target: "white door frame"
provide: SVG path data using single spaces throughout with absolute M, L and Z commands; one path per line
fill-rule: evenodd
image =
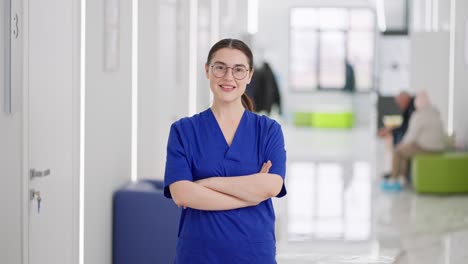
M 80 181 L 80 67 L 81 9 L 81 2 L 86 0 L 73 0 L 73 29 L 73 47 L 73 71 L 72 75 L 73 81 L 72 89 L 73 97 L 73 111 L 72 116 L 73 130 L 72 141 L 73 149 L 73 163 L 72 167 L 73 187 L 72 197 L 73 203 L 73 230 L 69 230 L 73 235 L 73 263 L 69 264 L 79 264 L 79 227 Z M 23 7 L 22 29 L 23 31 L 23 71 L 22 122 L 22 172 L 21 183 L 22 189 L 21 193 L 22 207 L 21 221 L 22 237 L 22 264 L 29 264 L 29 208 L 30 204 L 29 191 L 29 185 L 30 181 L 29 174 L 30 165 L 29 156 L 29 90 L 29 20 L 29 0 L 21 0 Z

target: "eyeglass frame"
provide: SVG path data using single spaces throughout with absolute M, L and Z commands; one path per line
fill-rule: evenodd
M 232 75 L 234 79 L 238 80 L 242 80 L 246 78 L 251 70 L 243 65 L 236 65 L 232 67 L 230 67 L 223 63 L 217 62 L 208 65 L 212 68 L 211 69 L 213 74 L 216 78 L 221 78 L 225 77 L 227 73 L 229 68 L 231 68 Z M 234 75 L 234 71 L 233 71 L 235 67 L 241 67 L 245 68 L 246 72 L 245 76 L 242 78 L 236 78 Z M 213 71 L 213 67 L 217 65 L 216 64 L 222 65 L 223 66 L 227 68 L 222 76 L 216 76 Z

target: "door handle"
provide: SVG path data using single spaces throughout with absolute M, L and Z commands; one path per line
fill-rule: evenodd
M 43 171 L 39 171 L 34 169 L 30 169 L 30 179 L 32 179 L 38 177 L 44 177 L 50 175 L 50 169 L 47 169 Z

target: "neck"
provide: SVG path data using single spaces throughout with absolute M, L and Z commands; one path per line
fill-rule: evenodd
M 233 103 L 225 104 L 214 101 L 212 106 L 211 107 L 212 110 L 216 117 L 222 119 L 228 119 L 237 118 L 243 115 L 245 109 L 244 109 L 241 102 L 237 103 Z

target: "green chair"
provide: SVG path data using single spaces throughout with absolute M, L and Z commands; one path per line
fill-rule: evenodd
M 294 112 L 293 115 L 294 124 L 297 126 L 303 126 L 319 128 L 352 128 L 354 125 L 354 116 L 353 112 L 343 111 L 345 112 Z
M 345 112 L 314 112 L 312 118 L 313 122 L 313 126 L 319 128 L 352 128 L 354 125 L 354 116 L 353 112 L 343 111 Z
M 297 126 L 305 126 L 309 127 L 312 126 L 312 115 L 314 115 L 310 112 L 294 112 L 293 115 L 294 125 Z
M 416 192 L 421 193 L 436 193 L 440 194 L 461 193 L 468 193 L 468 153 L 457 153 L 432 154 L 416 155 L 412 161 L 411 173 L 413 186 Z

